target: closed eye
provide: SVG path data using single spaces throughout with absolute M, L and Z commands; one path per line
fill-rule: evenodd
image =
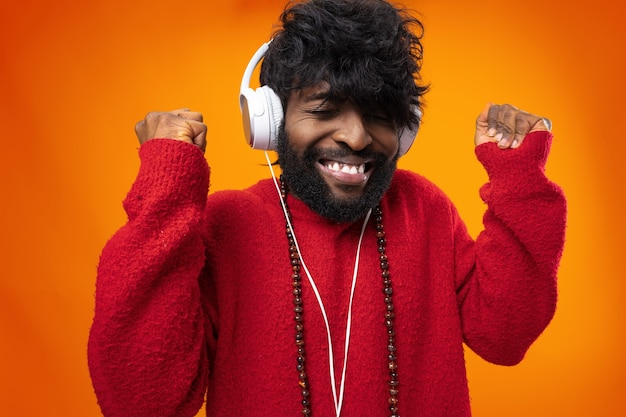
M 330 108 L 325 108 L 319 107 L 314 109 L 306 110 L 306 114 L 307 113 L 317 118 L 323 120 L 330 119 L 336 117 L 340 113 L 338 109 Z
M 385 113 L 372 113 L 370 114 L 366 114 L 365 117 L 370 121 L 374 123 L 388 125 L 393 125 L 394 123 L 393 119 L 388 115 Z

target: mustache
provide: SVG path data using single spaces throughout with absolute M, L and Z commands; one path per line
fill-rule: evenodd
M 311 161 L 316 161 L 320 159 L 324 159 L 345 158 L 351 156 L 355 156 L 363 159 L 367 159 L 379 162 L 383 162 L 387 160 L 387 156 L 380 152 L 375 152 L 368 148 L 357 151 L 355 151 L 345 144 L 339 142 L 338 147 L 328 148 L 317 148 L 317 147 L 306 149 L 304 153 L 304 159 Z

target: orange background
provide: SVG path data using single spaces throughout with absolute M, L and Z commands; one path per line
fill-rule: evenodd
M 283 0 L 184 1 L 112 0 L 42 2 L 23 0 L 3 3 L 0 30 L 0 188 L 2 195 L 0 226 L 0 414 L 4 416 L 100 416 L 86 366 L 86 342 L 92 317 L 95 270 L 102 245 L 126 219 L 121 204 L 138 167 L 133 126 L 147 111 L 188 107 L 203 112 L 210 131 L 207 157 L 213 168 L 212 189 L 244 187 L 267 175 L 262 153 L 250 150 L 243 140 L 238 108 L 239 79 L 248 60 L 258 45 L 268 39 Z M 507 102 L 552 119 L 556 137 L 547 173 L 566 190 L 569 201 L 569 226 L 560 275 L 560 302 L 555 319 L 519 366 L 507 368 L 487 364 L 469 352 L 467 362 L 475 416 L 626 416 L 625 381 L 624 273 L 617 263 L 623 249 L 624 145 L 623 111 L 626 41 L 622 15 L 611 0 L 557 4 L 543 0 L 504 2 L 500 0 L 406 0 L 407 5 L 420 11 L 426 27 L 424 79 L 432 85 L 418 142 L 400 164 L 428 175 L 452 197 L 473 234 L 479 232 L 483 205 L 476 192 L 486 177 L 472 154 L 473 120 L 487 101 Z

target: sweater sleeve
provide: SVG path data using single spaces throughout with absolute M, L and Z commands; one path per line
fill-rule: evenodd
M 545 165 L 552 138 L 549 132 L 535 132 L 527 135 L 521 147 L 515 149 L 501 150 L 492 142 L 476 147 L 476 155 L 487 171 L 490 181 L 480 189 L 480 195 L 488 206 L 483 218 L 484 229 L 477 238 L 475 245 L 465 245 L 466 258 L 473 258 L 475 262 L 468 263 L 458 291 L 465 342 L 472 350 L 485 359 L 496 364 L 513 365 L 521 361 L 529 347 L 543 331 L 555 313 L 557 294 L 556 276 L 564 242 L 566 219 L 566 202 L 562 190 L 545 177 Z
M 101 410 L 106 417 L 174 416 L 179 417 L 194 416 L 201 407 L 207 387 L 208 375 L 207 342 L 205 338 L 205 318 L 201 304 L 198 280 L 204 264 L 204 249 L 201 228 L 208 190 L 209 169 L 203 154 L 195 146 L 169 139 L 153 139 L 142 145 L 139 151 L 141 165 L 137 178 L 124 202 L 129 221 L 111 238 L 102 251 L 97 275 L 95 314 L 89 337 L 88 354 L 90 373 Z

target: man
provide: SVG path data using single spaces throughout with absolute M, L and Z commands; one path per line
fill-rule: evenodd
M 546 120 L 508 105 L 489 105 L 478 115 L 475 135 L 476 153 L 490 177 L 480 194 L 488 206 L 484 219 L 485 229 L 474 242 L 450 201 L 439 189 L 418 174 L 396 169 L 396 161 L 410 145 L 419 124 L 419 102 L 427 87 L 419 84 L 421 25 L 410 14 L 382 0 L 310 0 L 287 7 L 263 61 L 261 80 L 279 100 L 276 148 L 282 173 L 280 181 L 265 180 L 245 190 L 216 192 L 207 197 L 210 171 L 203 154 L 207 131 L 200 114 L 186 109 L 149 115 L 135 127 L 140 141 L 141 170 L 124 203 L 129 222 L 114 235 L 103 250 L 98 272 L 95 316 L 89 343 L 90 372 L 104 416 L 195 416 L 206 397 L 207 416 L 464 416 L 471 416 L 463 353 L 464 343 L 487 361 L 504 365 L 516 365 L 550 321 L 555 311 L 557 268 L 564 240 L 565 201 L 561 190 L 543 175 L 551 138 Z

